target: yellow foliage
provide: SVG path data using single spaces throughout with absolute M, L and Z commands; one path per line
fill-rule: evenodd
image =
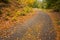
M 34 3 L 35 0 L 18 0 L 19 3 L 25 5 L 31 4 Z
M 27 6 L 23 8 L 23 10 L 26 14 L 27 13 L 31 12 L 32 8 Z

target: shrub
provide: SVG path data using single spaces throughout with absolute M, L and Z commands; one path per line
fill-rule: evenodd
M 17 11 L 15 16 L 25 16 L 27 14 L 23 11 L 19 12 L 20 11 Z
M 20 16 L 26 16 L 27 14 L 27 13 L 31 12 L 32 8 L 31 8 L 27 6 L 25 6 L 20 14 Z
M 40 8 L 41 6 L 40 7 L 41 3 L 36 0 L 33 2 L 34 3 L 27 5 L 33 8 Z
M 28 13 L 31 12 L 31 8 L 28 6 L 27 6 L 23 8 L 24 13 Z
M 16 16 L 26 16 L 27 14 L 27 13 L 31 12 L 32 8 L 31 8 L 27 6 L 23 8 L 22 11 L 18 11 L 16 12 Z

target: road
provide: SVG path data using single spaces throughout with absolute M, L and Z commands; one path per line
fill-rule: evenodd
M 53 26 L 52 22 L 48 14 L 46 14 L 40 11 L 38 11 L 35 16 L 34 16 L 30 19 L 26 21 L 22 24 L 17 23 L 17 24 L 14 25 L 14 26 L 7 30 L 0 30 L 0 35 L 0 40 L 57 40 L 55 39 L 56 37 L 56 33 Z M 5 34 L 1 35 L 3 32 Z

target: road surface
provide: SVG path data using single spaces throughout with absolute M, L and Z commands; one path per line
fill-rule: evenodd
M 57 40 L 55 39 L 56 37 L 56 33 L 52 24 L 52 22 L 49 16 L 46 14 L 40 11 L 38 11 L 35 16 L 34 16 L 30 19 L 26 21 L 22 24 L 20 24 L 18 23 L 11 28 L 7 30 L 0 30 L 0 35 L 0 40 Z M 2 34 L 3 32 L 3 35 L 1 35 Z

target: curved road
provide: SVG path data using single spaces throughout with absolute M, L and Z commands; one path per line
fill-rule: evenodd
M 35 16 L 34 16 L 30 19 L 29 20 L 24 22 L 23 24 L 19 24 L 19 23 L 15 25 L 13 25 L 15 26 L 7 30 L 0 30 L 0 40 L 57 40 L 55 39 L 56 37 L 56 33 L 53 27 L 52 22 L 49 16 L 46 14 L 40 11 L 38 11 Z M 2 34 L 4 35 L 1 35 Z

